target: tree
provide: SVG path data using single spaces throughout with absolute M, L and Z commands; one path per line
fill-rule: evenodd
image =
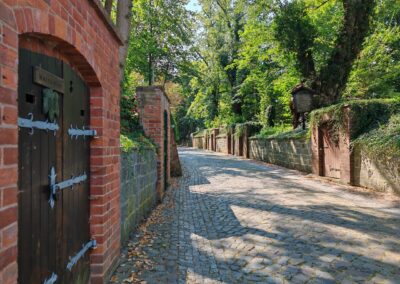
M 163 85 L 168 81 L 173 80 L 176 76 L 179 69 L 189 61 L 190 54 L 191 38 L 193 33 L 192 26 L 192 16 L 190 12 L 186 10 L 185 6 L 187 2 L 186 0 L 139 0 L 134 3 L 133 9 L 132 28 L 131 34 L 132 38 L 129 44 L 128 62 L 126 72 L 128 74 L 134 70 L 144 75 L 148 84 L 152 85 L 157 79 L 161 79 Z
M 122 41 L 123 45 L 120 47 L 119 52 L 120 77 L 122 82 L 124 75 L 124 70 L 126 62 L 128 48 L 130 37 L 131 26 L 132 10 L 132 0 L 120 0 L 116 1 L 112 0 L 105 0 L 103 3 L 106 12 L 110 18 L 116 18 L 116 26 Z M 114 7 L 116 3 L 115 16 L 114 13 Z
M 343 23 L 331 53 L 327 61 L 321 68 L 318 73 L 315 67 L 312 50 L 314 44 L 315 34 L 314 29 L 307 17 L 306 7 L 303 2 L 298 1 L 288 2 L 283 5 L 281 11 L 277 14 L 276 27 L 277 38 L 285 49 L 296 54 L 297 62 L 297 66 L 303 78 L 306 82 L 316 93 L 316 107 L 331 105 L 339 101 L 348 80 L 354 62 L 361 51 L 365 37 L 367 36 L 370 29 L 370 20 L 374 10 L 375 4 L 375 0 L 341 0 L 344 9 Z M 320 5 L 323 5 L 330 1 L 325 1 Z

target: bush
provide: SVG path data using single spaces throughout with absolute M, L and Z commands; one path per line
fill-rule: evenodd
M 153 141 L 146 137 L 143 133 L 138 131 L 139 132 L 134 132 L 128 135 L 121 134 L 120 138 L 121 150 L 124 152 L 129 152 L 132 150 L 140 150 L 138 151 L 149 149 L 155 150 L 158 148 L 157 147 Z
M 400 114 L 394 114 L 389 120 L 387 124 L 382 124 L 377 128 L 367 133 L 362 135 L 354 141 L 353 141 L 352 145 L 358 145 L 365 151 L 375 158 L 384 157 L 391 157 L 395 156 L 400 158 Z

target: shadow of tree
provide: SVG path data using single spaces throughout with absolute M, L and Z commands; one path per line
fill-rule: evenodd
M 234 281 L 240 275 L 245 279 L 258 281 L 270 276 L 278 274 L 277 282 L 282 277 L 287 280 L 294 279 L 307 281 L 311 279 L 318 281 L 341 281 L 347 278 L 356 281 L 365 281 L 381 273 L 393 279 L 400 277 L 400 266 L 393 263 L 393 259 L 377 259 L 376 255 L 365 253 L 371 244 L 394 253 L 400 252 L 400 241 L 399 215 L 385 216 L 376 216 L 373 212 L 367 213 L 362 210 L 336 204 L 310 205 L 293 208 L 265 200 L 268 193 L 257 194 L 258 188 L 240 188 L 239 192 L 233 192 L 220 186 L 217 191 L 204 190 L 200 193 L 191 187 L 209 185 L 212 178 L 222 175 L 228 179 L 236 176 L 263 179 L 266 175 L 277 183 L 270 186 L 278 185 L 282 191 L 289 189 L 293 191 L 285 194 L 331 194 L 323 190 L 314 189 L 292 181 L 293 173 L 282 173 L 266 167 L 247 163 L 244 171 L 241 166 L 235 167 L 235 161 L 230 160 L 228 169 L 223 166 L 226 159 L 210 154 L 200 158 L 208 161 L 199 167 L 184 166 L 190 174 L 187 184 L 179 189 L 187 196 L 186 200 L 194 200 L 196 204 L 203 204 L 203 220 L 196 218 L 197 222 L 191 233 L 211 241 L 220 241 L 213 246 L 223 248 L 223 252 L 216 257 L 216 264 L 220 272 L 219 277 L 214 276 L 195 265 L 187 268 L 196 274 L 219 281 Z M 307 223 L 307 228 L 303 226 L 293 226 L 291 222 L 274 226 L 274 232 L 244 225 L 239 220 L 232 209 L 233 206 L 256 210 L 254 214 L 261 212 L 277 215 L 282 219 L 294 219 L 298 222 Z M 242 247 L 235 251 L 231 243 L 225 244 L 222 240 L 237 238 L 240 242 L 258 245 L 261 249 L 250 254 L 252 259 L 268 259 L 263 263 L 271 266 L 255 265 L 246 268 L 249 262 L 243 263 L 242 259 L 246 259 L 246 255 L 230 258 L 218 257 L 226 251 L 233 250 L 235 256 L 240 256 Z M 334 234 L 328 227 L 340 228 L 351 232 L 362 233 L 372 239 L 371 243 L 366 243 L 354 237 Z M 288 256 L 287 263 L 274 272 L 275 259 L 281 259 Z M 257 242 L 250 236 L 258 236 L 263 238 Z M 379 241 L 382 237 L 387 239 L 379 246 Z M 191 209 L 202 211 L 200 207 Z M 192 154 L 188 153 L 189 162 Z M 355 246 L 360 249 L 352 250 Z M 309 229 L 312 233 L 307 233 Z
M 169 222 L 151 224 L 147 230 L 157 235 L 152 243 L 142 248 L 146 258 L 151 258 L 155 265 L 154 269 L 142 271 L 141 278 L 148 283 L 345 283 L 358 283 L 375 282 L 400 283 L 400 215 L 395 207 L 390 213 L 379 209 L 389 205 L 374 206 L 363 196 L 347 195 L 331 186 L 313 181 L 307 181 L 295 172 L 259 165 L 230 157 L 190 150 L 181 150 L 180 155 L 184 173 L 177 186 L 168 193 L 166 203 L 172 201 L 176 206 L 164 208 L 162 215 Z M 295 202 L 303 199 L 308 202 Z

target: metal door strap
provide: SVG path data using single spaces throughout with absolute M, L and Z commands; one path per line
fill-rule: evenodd
M 85 129 L 84 125 L 82 129 L 76 128 L 78 127 L 74 128 L 73 129 L 72 124 L 68 131 L 69 136 L 70 136 L 72 140 L 73 138 L 78 139 L 79 136 L 83 136 L 84 140 L 86 137 L 86 136 L 91 137 L 93 137 L 97 135 L 97 130 Z
M 49 177 L 50 183 L 50 197 L 49 201 L 51 208 L 54 208 L 56 196 L 57 192 L 62 190 L 66 188 L 72 187 L 77 184 L 79 184 L 87 180 L 87 176 L 85 172 L 82 176 L 73 177 L 68 180 L 60 182 L 61 183 L 56 183 L 56 175 L 54 166 L 53 168 L 52 166 Z
M 18 126 L 24 128 L 30 128 L 31 130 L 29 134 L 32 135 L 34 134 L 34 129 L 39 129 L 49 131 L 54 131 L 54 135 L 56 135 L 56 133 L 59 129 L 59 128 L 58 124 L 54 122 L 55 123 L 48 122 L 48 120 L 44 121 L 33 121 L 33 113 L 28 113 L 29 119 L 22 118 L 18 117 Z
M 79 259 L 83 257 L 86 252 L 90 249 L 95 249 L 97 248 L 97 244 L 96 240 L 91 240 L 85 245 L 83 245 L 82 249 L 73 257 L 71 258 L 70 256 L 70 260 L 67 266 L 67 268 L 70 272 L 71 271 L 73 267 L 79 260 Z
M 42 283 L 45 284 L 54 284 L 57 280 L 58 276 L 53 272 L 51 276 L 49 276 L 51 277 L 47 279 Z

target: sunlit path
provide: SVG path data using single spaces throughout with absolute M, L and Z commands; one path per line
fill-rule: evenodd
M 400 283 L 400 210 L 393 201 L 377 200 L 343 190 L 340 186 L 322 183 L 295 172 L 209 152 L 181 149 L 180 154 L 184 169 L 184 176 L 176 187 L 170 190 L 163 204 L 151 219 L 148 226 L 134 237 L 124 252 L 121 265 L 112 279 L 115 283 L 127 280 L 133 282 L 144 280 L 148 283 Z

